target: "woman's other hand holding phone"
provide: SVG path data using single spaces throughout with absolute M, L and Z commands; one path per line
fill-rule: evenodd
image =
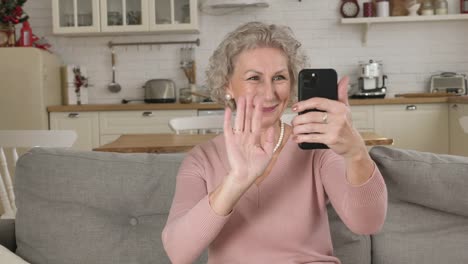
M 336 153 L 350 159 L 364 150 L 367 152 L 364 142 L 358 131 L 352 126 L 351 113 L 348 100 L 347 89 L 349 78 L 345 77 L 340 80 L 338 87 L 338 101 L 316 97 L 295 103 L 292 108 L 294 112 L 298 113 L 306 110 L 317 109 L 325 112 L 314 111 L 299 115 L 292 120 L 294 140 L 298 143 L 306 142 L 315 143 L 321 143 L 325 144 Z

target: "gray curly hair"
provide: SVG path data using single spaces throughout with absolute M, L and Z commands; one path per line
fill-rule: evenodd
M 234 71 L 234 61 L 237 55 L 244 51 L 260 47 L 268 47 L 277 48 L 283 51 L 287 58 L 291 84 L 291 87 L 295 87 L 297 83 L 297 77 L 300 70 L 306 66 L 307 61 L 307 57 L 300 48 L 301 44 L 296 40 L 292 31 L 289 27 L 272 24 L 270 25 L 260 22 L 249 22 L 240 26 L 226 36 L 216 49 L 210 58 L 206 73 L 207 83 L 210 90 L 211 97 L 214 101 L 223 105 L 227 103 L 225 97 L 226 91 L 226 87 Z M 290 100 L 296 97 L 296 89 L 291 88 Z

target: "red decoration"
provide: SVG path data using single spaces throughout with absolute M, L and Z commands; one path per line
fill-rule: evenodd
M 27 20 L 28 20 L 28 16 L 24 11 L 22 7 L 27 0 L 0 0 L 0 22 L 4 23 L 5 24 L 15 24 L 22 23 Z

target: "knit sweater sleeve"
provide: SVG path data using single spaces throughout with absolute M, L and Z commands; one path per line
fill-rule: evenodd
M 322 182 L 329 199 L 338 214 L 342 220 L 350 230 L 357 234 L 370 234 L 377 233 L 383 225 L 385 220 L 387 208 L 387 191 L 385 183 L 381 174 L 376 165 L 374 163 L 374 170 L 370 178 L 363 184 L 356 186 L 350 184 L 346 177 L 345 161 L 342 157 L 329 150 L 326 150 L 320 160 L 320 173 Z
M 216 237 L 230 216 L 220 216 L 215 213 L 210 206 L 205 178 L 202 158 L 198 155 L 201 151 L 197 147 L 189 153 L 180 166 L 176 181 L 176 189 L 166 225 L 162 233 L 162 241 L 166 252 L 172 263 L 193 263 L 197 258 L 208 246 Z

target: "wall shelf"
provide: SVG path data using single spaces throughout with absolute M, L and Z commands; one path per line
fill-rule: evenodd
M 385 17 L 378 17 L 344 18 L 340 19 L 342 24 L 363 24 L 363 37 L 362 41 L 365 46 L 367 43 L 369 30 L 372 24 L 393 23 L 421 22 L 451 21 L 468 20 L 468 14 L 452 14 L 448 15 L 443 15 L 421 16 L 407 16 Z

